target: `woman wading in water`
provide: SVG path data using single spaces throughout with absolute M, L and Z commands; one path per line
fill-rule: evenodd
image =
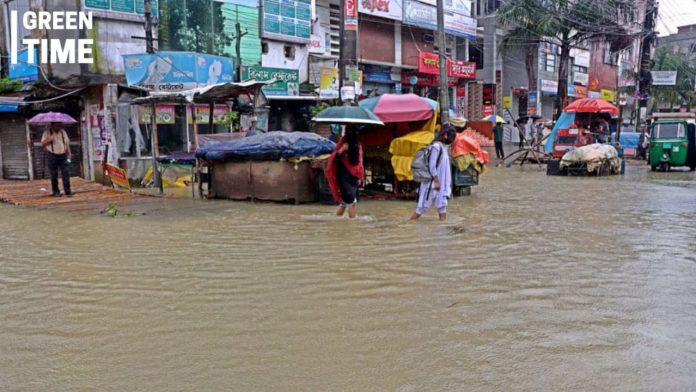
M 346 129 L 346 133 L 339 141 L 329 159 L 327 167 L 326 174 L 330 189 L 334 198 L 339 205 L 336 214 L 338 216 L 343 216 L 347 208 L 349 217 L 352 219 L 357 216 L 356 209 L 358 198 L 358 189 L 361 182 L 364 181 L 364 173 L 362 147 L 358 140 L 358 135 L 357 131 L 354 127 L 349 125 Z

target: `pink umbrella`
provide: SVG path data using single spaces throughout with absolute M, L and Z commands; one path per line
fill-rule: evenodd
M 434 113 L 433 107 L 424 99 L 414 94 L 385 94 L 378 97 L 368 98 L 359 102 L 360 107 L 370 110 L 376 115 L 385 123 L 418 121 L 430 119 Z
M 63 113 L 57 112 L 49 112 L 45 113 L 41 113 L 31 118 L 28 123 L 32 124 L 55 123 L 53 122 L 61 123 L 74 124 L 78 122 L 75 119 L 68 115 Z

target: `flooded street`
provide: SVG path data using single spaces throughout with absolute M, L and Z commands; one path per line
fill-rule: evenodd
M 0 390 L 55 391 L 422 391 L 695 390 L 696 382 L 696 173 L 651 173 L 643 166 L 630 166 L 625 177 L 587 178 L 548 177 L 534 166 L 490 169 L 470 196 L 451 200 L 447 223 L 439 223 L 433 210 L 416 224 L 407 221 L 416 202 L 364 201 L 358 208 L 362 217 L 354 222 L 332 218 L 332 206 L 174 200 L 144 216 L 114 218 L 0 205 Z

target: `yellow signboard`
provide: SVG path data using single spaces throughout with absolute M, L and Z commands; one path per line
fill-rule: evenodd
M 320 97 L 324 99 L 333 99 L 339 97 L 338 82 L 338 68 L 333 68 L 323 67 L 321 68 L 320 91 Z
M 512 97 L 510 96 L 503 96 L 503 108 L 506 109 L 510 109 L 511 107 L 512 101 Z
M 601 98 L 605 100 L 610 102 L 614 102 L 615 100 L 615 92 L 612 90 L 601 89 L 600 94 L 601 92 Z

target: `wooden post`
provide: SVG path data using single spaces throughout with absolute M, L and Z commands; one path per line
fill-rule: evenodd
M 30 127 L 29 123 L 25 120 L 26 136 L 27 143 L 28 163 L 28 176 L 29 180 L 34 180 L 33 161 L 33 143 L 31 137 Z M 3 176 L 0 172 L 0 178 Z
M 214 120 L 213 112 L 214 110 L 214 103 L 212 100 L 209 104 L 209 133 L 211 134 L 215 133 L 213 132 Z
M 157 159 L 159 154 L 159 148 L 157 127 L 156 116 L 156 106 L 153 100 L 151 104 L 151 118 L 152 136 L 151 140 L 152 148 L 153 172 L 153 177 L 155 181 L 156 186 L 158 186 L 161 194 L 163 194 L 163 184 L 159 170 L 159 167 Z
M 198 129 L 198 124 L 196 120 L 196 105 L 191 103 L 191 107 L 192 121 L 194 138 L 195 150 L 197 150 L 199 146 Z

